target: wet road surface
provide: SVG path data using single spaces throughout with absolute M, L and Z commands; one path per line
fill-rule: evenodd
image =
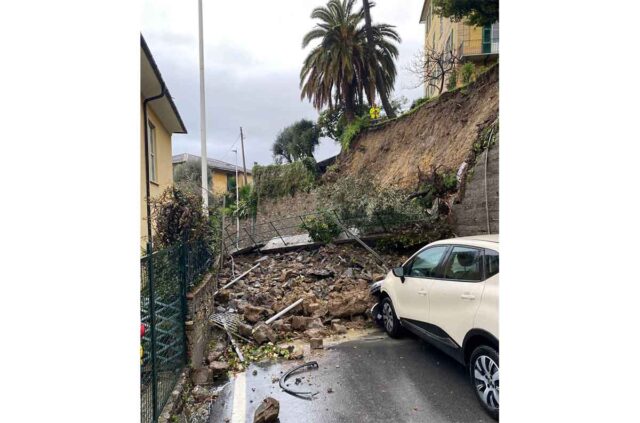
M 391 339 L 381 332 L 357 340 L 345 342 L 305 356 L 305 361 L 316 360 L 320 367 L 316 370 L 304 370 L 289 377 L 287 382 L 292 389 L 320 391 L 311 401 L 289 395 L 281 390 L 276 379 L 290 369 L 299 365 L 303 361 L 252 364 L 245 373 L 237 375 L 225 388 L 212 406 L 209 423 L 230 422 L 252 422 L 255 411 L 264 398 L 270 396 L 280 401 L 280 422 L 435 422 L 492 422 L 475 398 L 465 370 L 461 365 L 419 339 L 408 336 L 400 340 Z M 300 378 L 299 385 L 295 384 L 296 378 Z

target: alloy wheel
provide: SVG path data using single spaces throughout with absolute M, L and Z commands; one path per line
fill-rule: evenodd
M 394 332 L 393 331 L 393 324 L 394 326 L 393 317 L 393 311 L 390 304 L 391 303 L 385 302 L 383 308 L 383 321 L 386 329 L 388 333 Z
M 499 408 L 499 367 L 488 355 L 481 355 L 476 358 L 474 365 L 474 383 L 481 399 L 488 408 L 498 410 Z

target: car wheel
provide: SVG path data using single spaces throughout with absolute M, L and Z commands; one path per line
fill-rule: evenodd
M 494 419 L 498 420 L 499 416 L 499 357 L 497 352 L 492 348 L 488 346 L 480 346 L 475 349 L 472 354 L 469 362 L 470 376 L 473 387 L 477 397 L 485 409 Z
M 397 319 L 395 311 L 390 298 L 387 297 L 382 300 L 382 321 L 386 332 L 393 338 L 399 338 L 402 334 L 402 328 L 398 319 Z

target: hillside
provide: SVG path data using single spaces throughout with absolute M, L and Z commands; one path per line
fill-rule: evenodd
M 359 135 L 353 142 L 350 150 L 339 155 L 334 168 L 341 175 L 354 175 L 366 173 L 372 174 L 376 182 L 385 185 L 414 186 L 417 179 L 418 168 L 427 172 L 432 165 L 455 170 L 467 159 L 480 132 L 497 119 L 499 104 L 499 70 L 497 64 L 464 89 L 445 93 L 438 98 L 421 106 L 410 114 L 381 125 L 373 127 Z

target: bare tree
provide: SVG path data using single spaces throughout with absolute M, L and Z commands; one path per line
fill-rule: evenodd
M 443 92 L 446 82 L 446 77 L 452 73 L 461 62 L 461 57 L 452 49 L 444 49 L 440 51 L 430 47 L 425 47 L 423 50 L 415 54 L 407 69 L 411 73 L 416 76 L 417 82 L 416 87 L 423 85 L 436 89 L 439 95 Z

